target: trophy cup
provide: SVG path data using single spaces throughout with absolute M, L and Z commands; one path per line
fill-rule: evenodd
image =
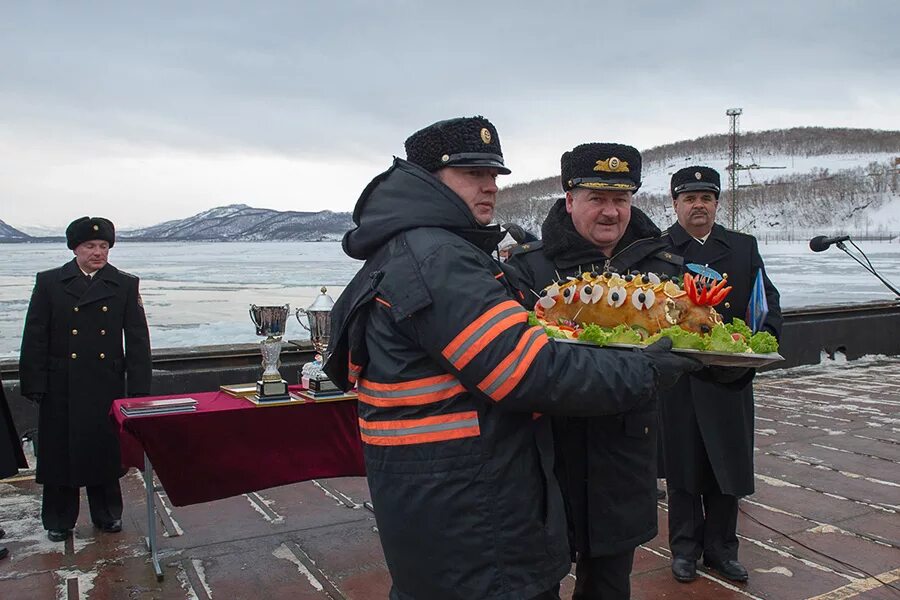
M 331 313 L 334 303 L 333 299 L 327 294 L 327 288 L 323 286 L 312 305 L 308 309 L 298 308 L 295 313 L 295 317 L 303 328 L 310 332 L 312 343 L 317 352 L 315 360 L 304 365 L 300 374 L 311 395 L 332 394 L 338 394 L 342 391 L 330 380 L 322 369 L 330 337 L 331 319 Z M 308 326 L 301 319 L 301 315 L 306 315 Z
M 280 365 L 281 338 L 284 334 L 290 306 L 286 304 L 282 306 L 263 306 L 251 305 L 249 312 L 251 319 L 255 325 L 257 335 L 267 337 L 261 342 L 262 364 L 264 369 L 261 379 L 257 381 L 257 392 L 254 400 L 259 402 L 289 400 L 289 396 L 286 382 L 281 376 L 278 369 Z

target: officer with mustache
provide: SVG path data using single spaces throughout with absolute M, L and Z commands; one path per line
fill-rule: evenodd
M 677 581 L 688 582 L 696 579 L 696 564 L 702 555 L 705 565 L 730 580 L 741 582 L 748 580 L 748 572 L 738 560 L 737 515 L 739 498 L 754 493 L 753 454 L 754 408 L 752 385 L 755 370 L 717 367 L 683 377 L 664 397 L 661 406 L 664 457 L 669 499 L 669 541 L 672 554 L 672 572 Z M 724 275 L 733 289 L 724 302 L 716 307 L 726 324 L 736 318 L 746 319 L 747 308 L 754 283 L 760 272 L 769 312 L 761 327 L 778 337 L 782 323 L 778 291 L 767 277 L 756 239 L 752 236 L 727 229 L 715 223 L 720 189 L 720 176 L 713 168 L 692 165 L 676 172 L 671 179 L 671 189 L 677 221 L 666 231 L 670 252 L 683 256 L 686 266 L 694 263 L 707 266 Z

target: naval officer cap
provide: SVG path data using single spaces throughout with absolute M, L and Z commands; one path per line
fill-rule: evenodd
M 70 223 L 66 229 L 66 233 L 67 245 L 69 249 L 74 249 L 80 244 L 92 240 L 106 240 L 111 248 L 115 244 L 115 229 L 113 224 L 110 220 L 100 217 L 89 217 L 85 216 L 77 219 Z
M 671 183 L 671 193 L 674 200 L 680 193 L 694 191 L 709 191 L 713 192 L 718 200 L 721 187 L 720 184 L 720 175 L 716 170 L 705 166 L 691 166 L 679 170 L 672 176 Z
M 631 146 L 613 143 L 586 143 L 564 153 L 561 158 L 561 182 L 564 190 L 569 191 L 577 187 L 610 191 L 637 191 L 641 185 L 641 156 L 638 150 Z
M 492 123 L 482 116 L 473 116 L 439 121 L 412 134 L 405 142 L 407 160 L 422 167 L 431 172 L 447 167 L 483 167 L 496 168 L 502 175 L 512 172 L 505 166 L 497 130 Z

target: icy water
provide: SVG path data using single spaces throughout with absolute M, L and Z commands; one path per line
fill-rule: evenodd
M 258 340 L 248 314 L 249 304 L 290 304 L 292 309 L 309 306 L 323 284 L 335 300 L 362 264 L 345 256 L 337 242 L 179 243 L 138 243 L 118 242 L 110 253 L 112 265 L 141 277 L 141 290 L 155 348 L 216 344 L 254 342 Z M 805 244 L 761 244 L 760 248 L 770 276 L 782 294 L 782 307 L 852 303 L 893 298 L 889 290 L 835 247 L 819 254 L 811 252 Z M 0 358 L 15 358 L 18 354 L 25 314 L 36 272 L 58 266 L 73 257 L 63 244 L 0 244 Z M 896 285 L 900 283 L 900 243 L 874 242 L 860 245 L 878 270 Z M 287 339 L 308 339 L 308 335 L 292 316 L 287 326 Z

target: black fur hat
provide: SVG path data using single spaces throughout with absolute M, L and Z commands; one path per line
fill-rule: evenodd
M 502 152 L 496 128 L 483 116 L 474 116 L 440 121 L 416 132 L 405 141 L 407 160 L 433 172 L 445 167 L 482 166 L 496 168 L 503 174 L 509 174 L 510 170 L 504 164 Z
M 115 242 L 115 228 L 112 222 L 107 219 L 100 217 L 89 217 L 85 216 L 77 219 L 70 223 L 66 230 L 67 245 L 69 249 L 74 249 L 81 243 L 91 240 L 103 240 L 108 242 L 111 248 Z
M 718 200 L 720 189 L 720 176 L 718 172 L 710 167 L 702 166 L 691 166 L 679 170 L 672 176 L 670 188 L 673 199 L 677 197 L 680 193 L 691 191 L 712 191 Z
M 568 191 L 580 187 L 602 190 L 625 191 L 637 191 L 641 185 L 641 155 L 637 149 L 627 145 L 611 143 L 589 143 L 576 146 L 573 150 L 565 152 L 561 158 L 561 179 L 563 190 Z

